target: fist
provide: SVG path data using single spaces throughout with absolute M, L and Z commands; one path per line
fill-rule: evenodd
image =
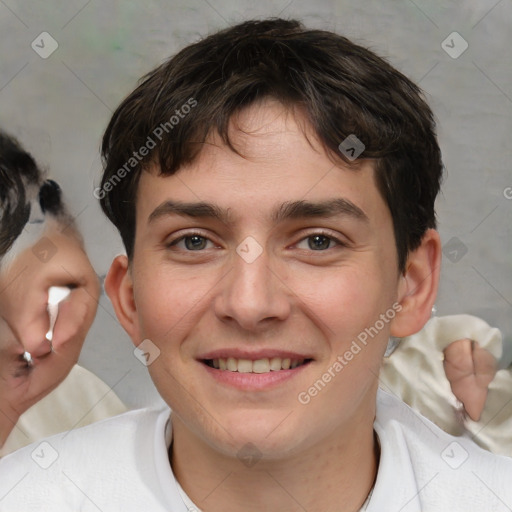
M 466 338 L 452 342 L 444 351 L 444 368 L 453 393 L 464 406 L 465 411 L 474 422 L 479 420 L 487 397 L 488 387 L 496 375 L 497 363 L 494 356 L 473 341 Z

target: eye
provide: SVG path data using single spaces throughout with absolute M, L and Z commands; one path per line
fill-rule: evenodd
M 183 236 L 172 242 L 168 244 L 168 247 L 174 247 L 188 251 L 200 251 L 209 248 L 213 247 L 213 242 L 207 238 L 201 235 L 197 234 L 192 234 Z M 210 244 L 210 246 L 207 245 Z
M 313 234 L 303 239 L 297 244 L 297 248 L 302 249 L 307 249 L 315 251 L 324 251 L 331 248 L 335 246 L 344 245 L 343 243 L 331 236 L 324 234 L 319 233 L 317 234 Z

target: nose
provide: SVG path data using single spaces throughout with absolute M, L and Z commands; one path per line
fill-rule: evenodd
M 276 271 L 271 268 L 271 263 L 265 252 L 255 260 L 249 263 L 236 254 L 234 264 L 231 270 L 220 283 L 221 289 L 214 302 L 215 315 L 222 321 L 236 324 L 244 330 L 253 331 L 258 331 L 266 329 L 277 322 L 285 320 L 290 314 L 291 308 L 291 294 Z

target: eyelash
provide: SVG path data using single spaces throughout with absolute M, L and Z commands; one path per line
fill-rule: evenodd
M 171 248 L 175 246 L 182 241 L 183 241 L 188 238 L 194 237 L 195 236 L 203 238 L 213 243 L 214 243 L 206 234 L 199 231 L 193 231 L 182 235 L 175 239 L 170 241 L 165 244 L 167 248 Z M 193 251 L 186 251 L 189 252 L 195 252 Z M 200 252 L 202 251 L 198 251 L 196 252 Z
M 303 237 L 297 242 L 293 245 L 297 245 L 301 242 L 305 241 L 309 238 L 317 236 L 321 236 L 325 237 L 336 244 L 335 247 L 348 247 L 347 243 L 334 236 L 330 233 L 323 230 L 321 230 L 309 234 Z M 215 244 L 206 234 L 199 231 L 193 231 L 180 236 L 177 238 L 165 244 L 166 248 L 170 249 L 186 239 L 196 236 L 205 239 L 211 243 Z M 315 251 L 313 249 L 309 249 L 310 252 L 325 252 L 333 248 L 329 247 L 328 249 Z M 196 251 L 185 249 L 186 252 L 201 252 L 206 249 Z
M 336 243 L 335 247 L 348 247 L 347 243 L 334 236 L 329 232 L 321 230 L 309 234 L 301 239 L 293 245 L 298 245 L 298 243 L 302 242 L 310 238 L 317 236 L 321 236 L 326 238 Z M 334 249 L 330 246 L 328 249 L 315 251 L 311 249 L 308 250 L 311 252 L 326 252 L 330 249 Z

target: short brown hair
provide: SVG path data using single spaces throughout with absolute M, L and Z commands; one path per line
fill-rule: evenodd
M 228 135 L 228 125 L 233 114 L 261 99 L 271 97 L 290 107 L 299 107 L 330 156 L 352 166 L 354 162 L 339 150 L 340 143 L 353 134 L 366 146 L 360 157 L 375 159 L 376 183 L 392 215 L 400 270 L 404 270 L 408 253 L 418 247 L 426 230 L 436 226 L 434 203 L 440 187 L 442 164 L 440 151 L 436 138 L 433 115 L 418 86 L 374 53 L 332 32 L 307 29 L 296 20 L 269 19 L 260 21 L 248 21 L 221 31 L 185 48 L 144 77 L 139 85 L 117 108 L 105 132 L 102 145 L 104 167 L 100 197 L 102 209 L 119 230 L 129 258 L 133 255 L 135 228 L 135 196 L 141 169 L 151 163 L 158 163 L 162 175 L 171 175 L 184 165 L 191 163 L 200 151 L 201 145 L 212 131 L 217 131 L 233 151 Z M 149 140 L 157 127 L 164 127 L 166 133 L 142 159 L 129 168 L 126 164 Z M 169 121 L 181 112 L 184 105 L 191 105 L 191 98 L 195 104 L 176 124 Z

